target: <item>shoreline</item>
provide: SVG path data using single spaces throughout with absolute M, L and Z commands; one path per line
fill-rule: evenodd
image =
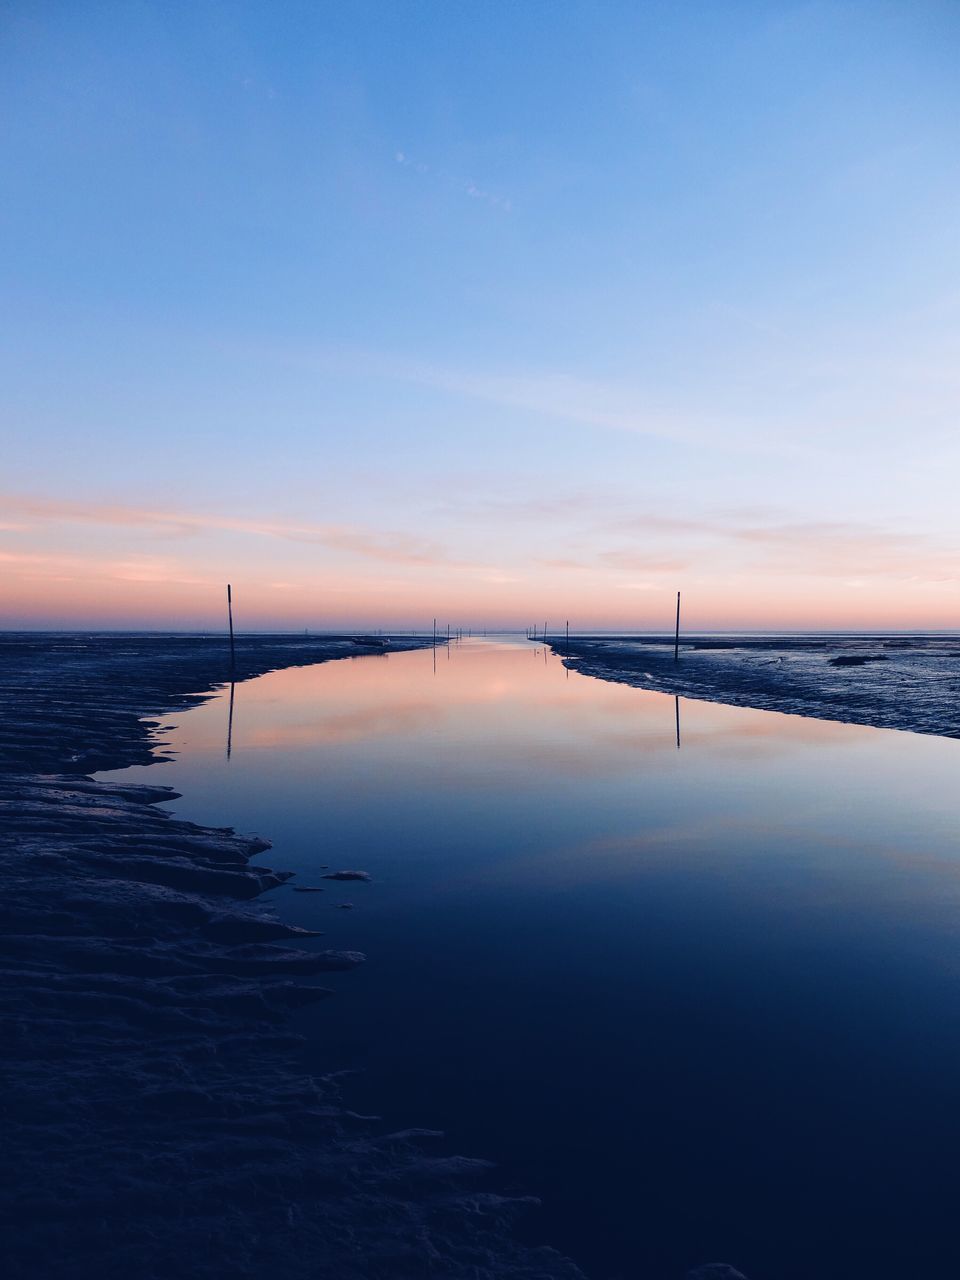
M 156 806 L 177 796 L 171 788 L 95 781 L 91 773 L 161 760 L 153 717 L 188 709 L 230 681 L 229 662 L 223 638 L 10 633 L 0 637 L 0 809 L 5 819 L 0 853 L 6 872 L 3 949 L 6 1083 L 3 1106 L 7 1275 L 78 1279 L 89 1274 L 126 1280 L 266 1275 L 354 1280 L 408 1276 L 582 1280 L 581 1272 L 552 1249 L 524 1247 L 511 1237 L 510 1222 L 530 1201 L 482 1191 L 486 1162 L 434 1153 L 440 1135 L 421 1130 L 378 1135 L 374 1117 L 358 1117 L 343 1106 L 336 1076 L 309 1076 L 289 1011 L 330 994 L 316 979 L 362 962 L 358 952 L 297 950 L 296 939 L 317 936 L 283 922 L 261 896 L 289 877 L 252 861 L 270 842 L 180 820 Z M 237 640 L 237 682 L 285 667 L 383 653 L 376 641 L 242 636 Z M 395 637 L 390 652 L 431 646 L 431 638 Z
M 786 636 L 706 634 L 680 639 L 679 661 L 675 663 L 673 636 L 547 638 L 547 643 L 568 668 L 587 676 L 681 697 L 871 727 L 955 738 L 960 738 L 960 641 L 957 635 L 843 634 L 822 633 Z

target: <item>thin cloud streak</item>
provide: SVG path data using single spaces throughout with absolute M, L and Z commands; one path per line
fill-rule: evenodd
M 475 370 L 418 360 L 396 353 L 349 348 L 303 349 L 299 351 L 258 343 L 246 350 L 249 355 L 271 358 L 285 365 L 332 377 L 373 378 L 415 385 L 555 421 L 687 445 L 714 447 L 728 453 L 790 458 L 813 456 L 802 434 L 792 426 L 773 431 L 770 421 L 757 422 L 751 415 L 673 407 L 674 395 L 654 394 L 639 387 L 581 377 L 546 369 L 527 374 L 500 370 Z
M 46 523 L 75 523 L 142 528 L 170 536 L 188 537 L 211 531 L 240 533 L 320 545 L 334 551 L 343 552 L 390 564 L 431 565 L 455 563 L 438 544 L 397 532 L 377 533 L 350 526 L 255 520 L 107 504 L 86 504 L 70 501 L 23 498 L 7 495 L 0 502 L 9 509 Z
M 163 537 L 193 537 L 216 531 L 321 546 L 337 554 L 411 569 L 467 571 L 491 583 L 519 581 L 517 569 L 536 565 L 559 573 L 591 570 L 659 576 L 685 574 L 695 566 L 728 565 L 732 554 L 740 569 L 845 579 L 862 578 L 937 583 L 956 582 L 960 569 L 959 551 L 922 533 L 893 533 L 865 523 L 788 520 L 770 511 L 766 522 L 757 518 L 757 509 L 731 510 L 698 518 L 680 518 L 652 511 L 610 521 L 602 518 L 608 499 L 593 508 L 587 495 L 535 501 L 530 506 L 554 522 L 543 533 L 548 542 L 563 539 L 555 554 L 499 563 L 460 556 L 437 543 L 402 531 L 375 531 L 355 526 L 234 517 L 110 504 L 7 495 L 0 502 L 13 515 L 47 525 L 74 523 L 145 530 Z M 576 510 L 581 518 L 581 529 L 571 539 L 569 518 Z M 503 510 L 495 498 L 488 507 L 491 520 Z M 526 508 L 523 499 L 504 503 L 512 511 Z M 609 546 L 611 535 L 627 540 L 627 545 Z M 630 545 L 636 537 L 644 540 L 643 546 Z M 16 533 L 26 527 L 17 521 Z

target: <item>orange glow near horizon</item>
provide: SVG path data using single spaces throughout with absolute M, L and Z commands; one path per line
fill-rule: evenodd
M 548 627 L 551 632 L 561 632 L 567 620 L 572 628 L 672 630 L 675 595 L 673 583 L 637 592 L 629 607 L 623 601 L 623 592 L 581 579 L 567 586 L 530 580 L 499 587 L 455 584 L 378 583 L 373 589 L 336 580 L 280 589 L 233 574 L 237 630 L 295 630 L 361 626 L 429 630 L 436 615 L 441 632 L 449 622 L 453 627 Z M 767 583 L 718 585 L 697 581 L 683 583 L 682 629 L 844 629 L 940 630 L 957 628 L 958 614 L 952 591 L 916 589 L 891 601 L 889 592 L 878 588 L 853 591 L 841 584 L 791 583 L 789 590 Z M 154 629 L 161 630 L 222 629 L 225 625 L 225 582 L 197 584 L 118 580 L 92 573 L 88 578 L 20 580 L 0 574 L 3 596 L 0 621 L 5 627 Z
M 564 514 L 524 534 L 524 556 L 515 528 L 492 518 L 472 537 L 455 529 L 447 539 L 359 526 L 322 525 L 278 519 L 244 520 L 98 504 L 58 503 L 8 498 L 0 509 L 0 624 L 7 628 L 221 630 L 225 619 L 225 583 L 233 582 L 239 630 L 369 628 L 430 630 L 434 616 L 440 626 L 524 628 L 534 624 L 560 632 L 568 619 L 572 629 L 671 630 L 676 589 L 683 591 L 682 628 L 686 631 L 721 629 L 949 630 L 960 626 L 956 578 L 949 548 L 912 535 L 898 536 L 849 525 L 763 523 L 755 518 L 678 522 L 655 516 L 638 517 L 632 534 L 595 529 L 580 535 L 575 555 L 555 554 L 558 543 L 570 550 L 572 521 Z

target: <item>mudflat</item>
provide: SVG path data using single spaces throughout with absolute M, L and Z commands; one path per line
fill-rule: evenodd
M 526 1248 L 512 1240 L 508 1225 L 523 1203 L 477 1189 L 484 1162 L 431 1154 L 436 1135 L 413 1129 L 387 1135 L 343 1106 L 336 1077 L 309 1075 L 286 1021 L 290 1010 L 328 995 L 318 977 L 362 962 L 359 952 L 297 949 L 297 937 L 315 936 L 280 921 L 261 897 L 288 877 L 253 860 L 270 842 L 174 819 L 156 805 L 177 795 L 168 787 L 96 783 L 89 773 L 159 759 L 153 717 L 189 707 L 231 678 L 241 681 L 269 670 L 351 657 L 388 662 L 391 650 L 421 647 L 424 640 L 275 637 L 239 638 L 234 671 L 220 637 L 9 634 L 0 638 L 0 860 L 3 866 L 4 1135 L 2 1212 L 6 1275 L 60 1277 L 338 1276 L 345 1280 L 383 1276 L 533 1277 L 575 1279 L 579 1270 L 550 1250 Z
M 681 639 L 678 660 L 674 659 L 674 638 L 661 636 L 548 638 L 549 643 L 571 668 L 587 675 L 690 698 L 856 724 L 960 738 L 960 637 L 954 634 L 819 634 L 793 635 L 698 635 Z

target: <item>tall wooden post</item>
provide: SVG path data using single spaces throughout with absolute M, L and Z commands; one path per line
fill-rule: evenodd
M 232 610 L 232 587 L 228 582 L 227 587 L 228 617 L 230 644 L 231 670 L 233 670 L 235 663 L 235 656 L 234 633 Z
M 678 661 L 679 651 L 679 636 L 680 614 L 680 590 L 677 593 L 676 619 L 675 642 L 675 655 L 674 653 L 675 662 Z

